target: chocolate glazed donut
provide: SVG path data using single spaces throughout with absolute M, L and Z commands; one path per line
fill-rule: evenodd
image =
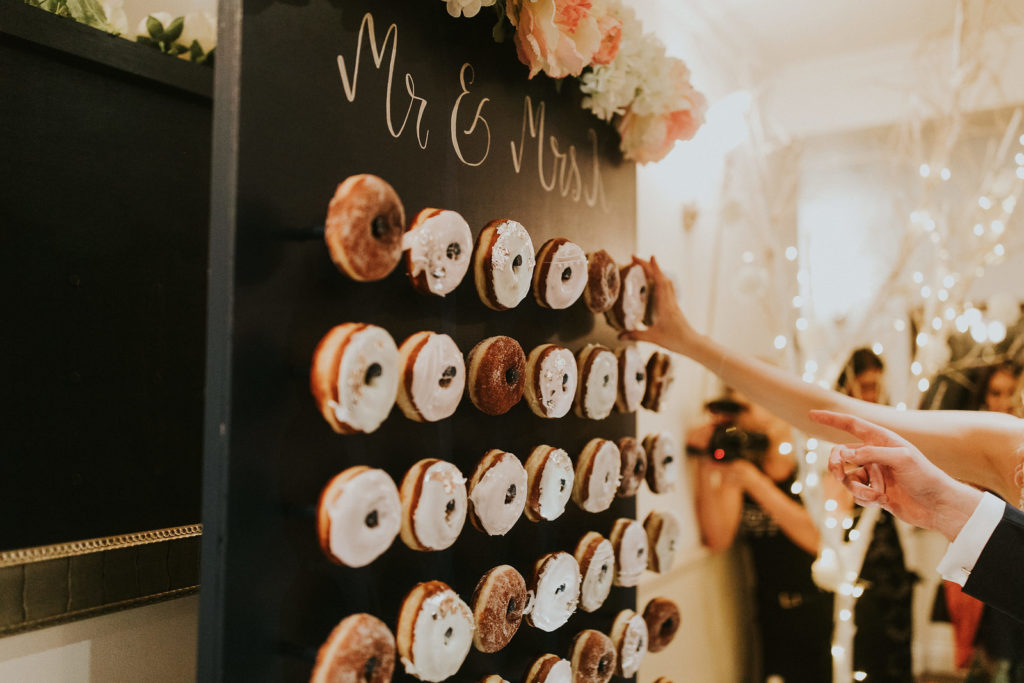
M 661 651 L 671 643 L 680 625 L 680 611 L 674 602 L 666 598 L 656 597 L 649 601 L 645 608 L 643 617 L 648 629 L 648 651 L 653 652 Z
M 500 565 L 489 570 L 478 582 L 472 598 L 473 612 L 476 625 L 473 641 L 474 647 L 481 652 L 490 653 L 497 652 L 506 646 L 518 630 L 530 600 L 525 580 L 519 572 L 509 565 Z
M 581 632 L 574 637 L 571 659 L 574 683 L 607 683 L 615 672 L 617 660 L 616 650 L 613 641 L 605 634 L 596 630 L 588 629 Z
M 473 347 L 468 356 L 469 364 L 469 393 L 471 401 L 481 411 L 490 415 L 500 415 L 507 412 L 522 399 L 525 385 L 526 356 L 518 342 L 508 336 L 495 336 L 483 340 Z
M 588 265 L 588 281 L 584 293 L 584 300 L 590 311 L 596 314 L 604 313 L 614 305 L 619 296 L 621 281 L 618 267 L 610 255 L 604 249 L 587 255 Z

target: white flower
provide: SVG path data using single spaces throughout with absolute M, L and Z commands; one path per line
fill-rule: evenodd
M 109 27 L 119 34 L 125 34 L 128 30 L 127 18 L 123 6 L 123 0 L 108 0 L 101 2 Z
M 207 12 L 185 14 L 183 31 L 178 42 L 188 48 L 194 40 L 198 41 L 204 53 L 208 53 L 216 46 L 217 34 L 216 15 Z
M 468 18 L 476 15 L 482 7 L 491 6 L 495 4 L 495 0 L 441 0 L 447 3 L 447 11 L 453 17 L 463 16 Z

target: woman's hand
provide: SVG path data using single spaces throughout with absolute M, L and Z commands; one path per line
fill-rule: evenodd
M 723 462 L 713 460 L 709 460 L 709 465 L 713 471 L 719 472 L 723 483 L 734 486 L 744 491 L 749 491 L 756 481 L 766 476 L 751 462 L 741 459 Z
M 642 330 L 620 332 L 619 338 L 624 340 L 645 341 L 653 343 L 673 351 L 687 355 L 701 336 L 692 327 L 678 306 L 673 284 L 661 269 L 654 256 L 648 261 L 633 256 L 633 263 L 643 268 L 651 290 L 650 316 L 651 324 Z

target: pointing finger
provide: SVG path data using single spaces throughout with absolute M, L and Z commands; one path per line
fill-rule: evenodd
M 820 410 L 813 410 L 809 412 L 809 417 L 812 421 L 848 432 L 862 441 L 872 443 L 889 446 L 904 446 L 908 443 L 898 435 L 887 429 L 852 415 L 832 411 Z

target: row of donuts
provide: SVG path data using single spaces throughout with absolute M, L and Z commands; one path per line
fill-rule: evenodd
M 535 255 L 531 236 L 519 222 L 509 219 L 492 220 L 479 233 L 474 248 L 471 230 L 465 219 L 455 211 L 429 208 L 421 210 L 407 227 L 404 207 L 393 187 L 378 176 L 362 174 L 349 177 L 339 185 L 329 204 L 324 236 L 331 259 L 343 273 L 358 281 L 376 281 L 388 276 L 404 257 L 406 273 L 414 288 L 422 293 L 443 296 L 453 291 L 465 277 L 472 259 L 476 289 L 481 301 L 494 310 L 505 310 L 516 307 L 532 289 L 536 302 L 544 308 L 566 309 L 582 296 L 593 313 L 605 313 L 608 322 L 618 329 L 636 330 L 647 316 L 649 289 L 643 268 L 634 264 L 619 268 L 609 254 L 602 250 L 588 254 L 578 245 L 564 238 L 549 239 Z
M 670 433 L 647 435 L 642 444 L 630 436 L 616 442 L 600 438 L 591 439 L 578 456 L 576 468 L 565 450 L 544 444 L 533 449 L 524 467 L 515 454 L 492 448 L 480 460 L 468 482 L 456 465 L 433 457 L 418 461 L 405 473 L 400 490 L 386 471 L 362 465 L 353 466 L 333 477 L 323 489 L 317 507 L 317 531 L 321 549 L 333 562 L 352 567 L 367 566 L 385 552 L 399 534 L 406 546 L 419 551 L 438 551 L 452 546 L 461 533 L 467 517 L 476 529 L 491 536 L 507 534 L 523 514 L 531 521 L 554 520 L 562 514 L 570 497 L 586 512 L 602 512 L 610 507 L 615 497 L 634 496 L 643 480 L 655 494 L 671 490 L 678 478 L 679 447 Z M 663 543 L 650 567 L 657 572 L 669 566 L 679 528 L 677 520 L 666 512 L 652 520 L 651 542 Z
M 615 560 L 600 554 L 600 542 L 609 543 L 594 531 L 582 537 L 573 556 L 565 552 L 548 553 L 536 561 L 529 583 L 512 565 L 499 565 L 487 571 L 474 588 L 470 606 L 446 583 L 434 580 L 417 584 L 404 598 L 398 619 L 396 640 L 383 622 L 369 614 L 355 614 L 343 620 L 331 633 L 320 648 L 311 681 L 361 680 L 390 681 L 396 650 L 407 673 L 423 681 L 440 682 L 457 673 L 472 647 L 483 653 L 495 653 L 508 645 L 524 621 L 548 633 L 565 625 L 577 608 L 592 612 L 603 604 L 610 590 L 609 567 Z M 608 681 L 614 673 L 632 678 L 647 651 L 657 652 L 668 646 L 680 625 L 679 609 L 671 600 L 656 597 L 647 604 L 642 617 L 629 609 L 621 610 L 612 624 L 611 637 L 590 629 L 576 635 L 571 660 L 550 661 L 551 666 L 536 666 L 546 658 L 539 658 L 528 672 L 525 680 L 552 683 L 571 680 L 584 683 Z
M 389 415 L 396 401 L 403 413 L 411 420 L 433 422 L 453 415 L 467 388 L 470 399 L 477 408 L 488 415 L 504 415 L 525 396 L 532 413 L 545 418 L 562 418 L 573 408 L 578 416 L 597 420 L 606 418 L 614 408 L 621 412 L 635 412 L 641 405 L 656 411 L 673 378 L 670 355 L 655 351 L 645 363 L 635 346 L 624 346 L 615 351 L 598 344 L 587 344 L 574 355 L 568 348 L 549 343 L 536 346 L 527 357 L 517 340 L 504 336 L 489 337 L 476 344 L 467 355 L 468 371 L 461 351 L 449 335 L 427 331 L 413 333 L 398 347 L 385 329 L 366 323 L 346 323 L 333 327 L 319 342 L 313 355 L 310 389 L 326 422 L 338 433 L 363 433 L 375 431 Z

